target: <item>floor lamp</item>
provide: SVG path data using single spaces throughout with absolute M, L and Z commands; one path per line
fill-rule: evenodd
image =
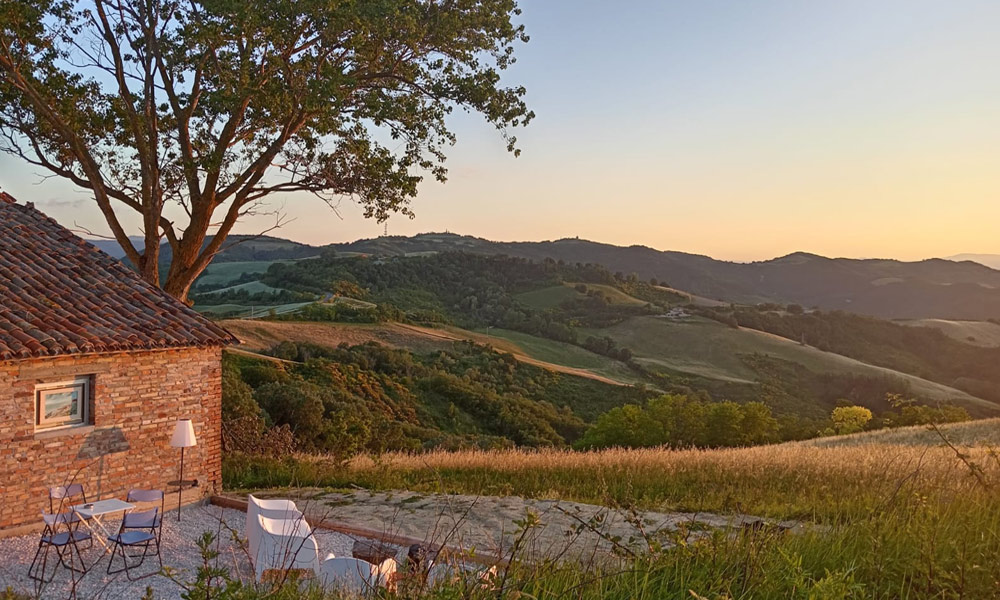
M 181 454 L 180 467 L 178 481 L 178 521 L 180 520 L 181 512 L 181 502 L 184 485 L 183 473 L 184 467 L 184 450 L 188 447 L 192 447 L 196 445 L 196 440 L 193 426 L 190 419 L 178 419 L 173 435 L 170 441 L 170 447 L 181 448 Z

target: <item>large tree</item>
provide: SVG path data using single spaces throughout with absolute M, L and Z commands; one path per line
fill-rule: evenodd
M 510 129 L 527 123 L 533 116 L 523 102 L 524 88 L 501 86 L 500 73 L 514 61 L 514 45 L 527 40 L 523 27 L 512 22 L 520 12 L 514 0 L 43 0 L 25 1 L 0 0 L 0 149 L 90 192 L 124 252 L 144 278 L 183 300 L 240 219 L 258 209 L 270 195 L 281 192 L 310 192 L 331 203 L 347 197 L 363 205 L 365 217 L 383 220 L 395 211 L 412 216 L 408 206 L 424 173 L 445 180 L 444 151 L 455 140 L 444 119 L 456 108 L 481 114 L 500 131 L 510 151 L 517 153 Z M 134 211 L 141 217 L 144 245 L 132 245 L 123 216 Z M 159 273 L 161 240 L 170 244 L 172 257 L 167 274 Z M 165 211 L 173 202 L 184 209 Z

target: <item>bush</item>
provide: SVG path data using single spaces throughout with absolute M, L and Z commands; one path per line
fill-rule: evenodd
M 600 417 L 575 446 L 579 448 L 639 447 L 667 446 L 676 448 L 685 447 L 726 447 L 762 444 L 777 441 L 779 428 L 778 423 L 767 406 L 759 402 L 740 404 L 732 402 L 714 402 L 695 399 L 682 395 L 665 395 L 649 401 L 645 407 L 629 405 L 613 409 Z
M 832 411 L 831 418 L 835 432 L 842 435 L 859 432 L 863 430 L 868 423 L 872 420 L 873 414 L 869 409 L 859 406 L 841 406 L 836 408 Z

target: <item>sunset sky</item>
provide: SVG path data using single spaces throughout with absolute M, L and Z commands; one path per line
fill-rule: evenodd
M 758 260 L 801 250 L 836 256 L 915 259 L 963 252 L 1000 253 L 1000 2 L 993 0 L 664 1 L 523 0 L 521 6 L 531 42 L 518 49 L 519 62 L 508 72 L 509 81 L 528 87 L 528 103 L 538 116 L 528 129 L 517 131 L 523 156 L 513 159 L 494 130 L 473 116 L 457 115 L 453 122 L 460 141 L 450 151 L 448 184 L 425 183 L 413 205 L 417 219 L 391 218 L 390 235 L 447 230 L 499 240 L 538 240 L 577 236 L 599 241 L 702 253 L 729 260 Z M 0 186 L 23 201 L 32 201 L 64 224 L 106 230 L 96 207 L 81 193 L 42 178 L 7 156 L 0 158 Z M 339 217 L 318 201 L 306 196 L 279 199 L 293 221 L 275 235 L 317 244 L 381 235 L 382 228 L 345 202 Z M 250 221 L 240 231 L 251 234 L 267 224 Z

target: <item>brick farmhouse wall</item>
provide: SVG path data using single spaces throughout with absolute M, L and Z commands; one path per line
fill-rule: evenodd
M 185 479 L 198 479 L 198 487 L 185 494 L 185 502 L 221 490 L 221 350 L 217 348 L 179 349 L 61 357 L 0 362 L 0 530 L 40 523 L 40 511 L 48 509 L 48 487 L 76 482 L 84 484 L 89 500 L 96 500 L 99 483 L 101 498 L 124 498 L 130 488 L 162 489 L 168 493 L 167 509 L 178 500 L 167 482 L 178 479 L 179 450 L 168 445 L 178 418 L 192 418 L 198 445 L 185 451 Z M 92 375 L 91 405 L 92 427 L 35 432 L 35 385 Z

